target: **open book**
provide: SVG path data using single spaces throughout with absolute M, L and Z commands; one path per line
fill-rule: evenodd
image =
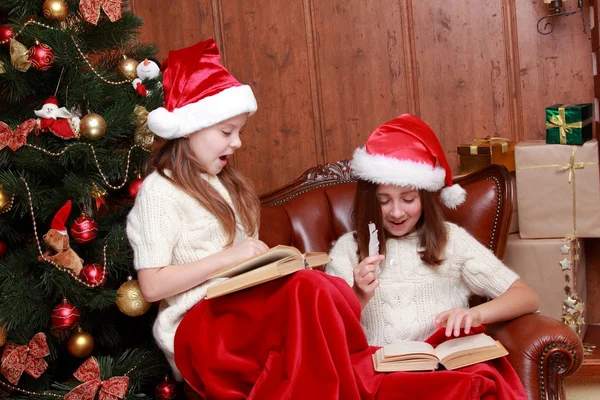
M 451 339 L 442 343 L 435 348 L 426 342 L 410 341 L 391 343 L 377 350 L 373 355 L 375 370 L 379 372 L 404 371 L 432 371 L 443 365 L 448 371 L 508 355 L 507 351 L 500 342 L 483 333 L 475 335 Z
M 326 264 L 330 261 L 327 253 L 321 252 L 311 252 L 303 254 L 294 247 L 278 245 L 254 257 L 235 265 L 216 272 L 208 276 L 208 279 L 217 278 L 230 278 L 207 288 L 206 298 L 209 299 L 227 294 L 270 281 L 303 269 L 307 269 Z

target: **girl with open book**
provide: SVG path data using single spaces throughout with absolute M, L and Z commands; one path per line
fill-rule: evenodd
M 359 177 L 353 210 L 353 218 L 358 229 L 339 238 L 330 253 L 332 261 L 325 270 L 330 274 L 341 277 L 354 289 L 362 308 L 361 322 L 370 345 L 381 346 L 400 340 L 425 340 L 439 328 L 444 328 L 445 337 L 458 336 L 480 325 L 513 319 L 538 309 L 538 296 L 487 249 L 461 227 L 445 221 L 441 210 L 433 196 L 440 190 L 440 199 L 447 207 L 455 208 L 464 202 L 466 193 L 459 185 L 452 185 L 451 172 L 442 148 L 434 132 L 421 120 L 413 115 L 403 114 L 376 129 L 367 140 L 365 147 L 356 150 L 351 163 L 354 174 Z M 493 300 L 469 309 L 469 298 L 473 293 Z M 372 236 L 368 224 L 373 222 L 377 230 Z M 374 249 L 369 249 L 370 239 L 380 244 Z

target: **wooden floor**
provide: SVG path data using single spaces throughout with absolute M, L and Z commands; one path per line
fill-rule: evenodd
M 596 345 L 596 347 L 591 355 L 585 356 L 582 365 L 575 375 L 577 377 L 600 377 L 600 325 L 589 325 L 586 332 L 583 342 L 584 344 L 591 344 Z

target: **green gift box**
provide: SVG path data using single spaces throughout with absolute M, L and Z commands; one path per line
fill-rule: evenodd
M 583 104 L 557 104 L 546 108 L 546 144 L 552 144 L 581 145 L 592 138 L 592 103 L 585 103 Z

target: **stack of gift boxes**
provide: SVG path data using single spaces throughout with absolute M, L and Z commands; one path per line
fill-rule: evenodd
M 586 291 L 585 256 L 582 238 L 600 238 L 600 178 L 597 140 L 592 138 L 592 104 L 576 104 L 551 106 L 546 109 L 546 140 L 523 141 L 518 143 L 499 137 L 487 137 L 458 147 L 461 173 L 468 173 L 490 163 L 504 164 L 511 172 L 513 189 L 513 217 L 504 262 L 520 276 L 540 296 L 540 312 L 561 321 L 569 326 L 583 338 L 586 330 Z

